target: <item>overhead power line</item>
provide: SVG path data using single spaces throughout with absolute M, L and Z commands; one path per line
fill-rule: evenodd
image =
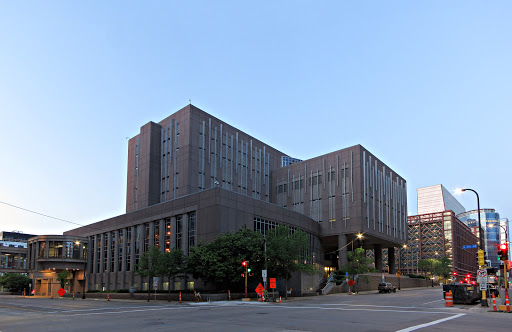
M 27 209 L 11 204 L 4 202 L 0 201 L 0 203 L 13 207 L 19 209 L 32 213 L 43 216 L 49 218 L 72 224 L 80 226 L 86 226 L 75 222 L 74 222 L 58 218 L 41 213 Z

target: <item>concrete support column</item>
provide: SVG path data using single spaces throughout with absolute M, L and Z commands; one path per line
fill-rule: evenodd
M 343 249 L 339 249 L 337 254 L 338 256 L 338 269 L 347 264 L 348 263 L 347 252 L 348 251 L 346 246 L 347 244 L 347 239 L 345 235 L 341 234 L 339 235 L 338 236 L 338 248 L 342 248 Z
M 376 244 L 374 245 L 375 263 L 375 268 L 376 268 L 378 273 L 381 273 L 382 271 L 382 247 L 380 244 Z
M 389 274 L 396 274 L 395 254 L 395 249 L 394 247 L 390 247 L 389 249 L 388 247 L 388 258 Z

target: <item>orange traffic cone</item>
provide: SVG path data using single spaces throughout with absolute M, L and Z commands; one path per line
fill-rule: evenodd
M 445 306 L 448 307 L 453 307 L 453 295 L 451 290 L 449 290 L 445 295 Z
M 182 299 L 181 294 L 181 292 L 179 292 L 179 303 L 181 304 Z
M 228 289 L 228 299 L 230 302 L 231 298 L 230 289 L 229 291 Z
M 493 291 L 492 295 L 493 309 L 494 312 L 498 311 L 497 310 L 495 298 L 495 295 Z
M 508 293 L 508 289 L 505 289 L 506 303 L 505 301 L 506 305 L 506 309 L 508 313 L 512 312 L 510 310 L 509 298 Z
M 107 295 L 107 301 L 110 301 L 110 297 L 108 292 Z
M 281 298 L 281 297 L 280 295 L 279 302 L 280 303 L 282 303 Z

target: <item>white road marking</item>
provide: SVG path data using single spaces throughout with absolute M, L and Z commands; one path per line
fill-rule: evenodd
M 151 308 L 158 307 L 156 306 L 136 306 L 132 307 L 110 307 L 92 308 L 82 309 L 66 310 L 60 311 L 48 312 L 49 314 L 64 313 L 71 312 L 90 311 L 106 310 L 119 309 L 126 309 L 145 308 Z M 162 306 L 158 306 L 160 308 Z
M 445 321 L 446 321 L 458 318 L 465 315 L 466 314 L 458 314 L 451 317 L 449 317 L 442 319 L 437 320 L 432 322 L 414 326 L 404 329 L 395 332 L 408 332 L 416 330 L 422 328 L 427 327 L 441 323 Z
M 399 308 L 403 309 L 412 308 L 417 308 L 413 306 L 408 307 L 396 306 L 386 306 L 374 305 L 356 304 L 320 304 L 318 305 L 331 306 L 353 306 L 358 307 L 356 306 L 365 307 L 373 307 L 392 308 Z
M 174 310 L 189 309 L 192 307 L 189 306 L 185 307 L 162 307 L 142 310 L 132 310 L 118 311 L 100 312 L 96 312 L 77 314 L 66 314 L 66 317 L 73 316 L 79 316 L 96 315 L 117 314 L 135 312 L 153 311 L 156 310 Z
M 442 301 L 446 301 L 443 299 L 439 299 L 441 300 L 430 301 L 432 302 L 422 303 L 424 304 L 428 304 Z

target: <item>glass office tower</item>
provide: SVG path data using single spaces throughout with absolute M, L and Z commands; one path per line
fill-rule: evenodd
M 501 235 L 500 218 L 499 213 L 496 213 L 494 209 L 480 209 L 481 228 L 485 231 L 484 238 L 484 249 L 487 254 L 487 259 L 491 261 L 491 266 L 498 269 L 500 266 L 498 259 L 498 253 L 497 255 L 498 246 L 501 242 Z M 457 215 L 457 218 L 467 225 L 469 227 L 476 233 L 478 233 L 478 210 L 471 210 Z M 474 234 L 478 236 L 479 238 L 479 234 Z
M 440 184 L 427 187 L 419 188 L 417 190 L 417 201 L 418 215 L 430 213 L 435 213 L 444 211 L 448 210 L 452 210 L 456 214 L 460 214 L 466 211 L 464 207 L 457 200 L 445 187 Z

